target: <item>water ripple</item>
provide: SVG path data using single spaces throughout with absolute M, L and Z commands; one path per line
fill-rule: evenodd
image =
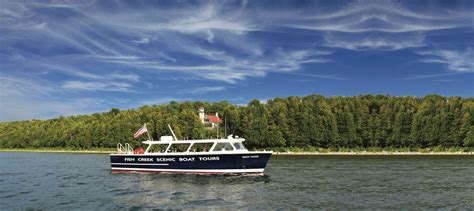
M 0 194 L 1 208 L 9 210 L 34 208 L 47 210 L 56 209 L 112 210 L 121 209 L 196 209 L 200 210 L 217 209 L 283 210 L 326 209 L 465 209 L 473 208 L 474 182 L 474 156 L 303 156 L 272 156 L 264 176 L 243 175 L 237 176 L 165 174 L 111 174 L 109 155 L 36 153 L 0 153 L 0 159 L 9 161 L 0 163 Z

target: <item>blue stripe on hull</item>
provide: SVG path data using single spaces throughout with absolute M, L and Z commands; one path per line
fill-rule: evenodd
M 176 169 L 185 170 L 236 170 L 236 171 L 248 169 L 264 169 L 272 153 L 244 153 L 240 154 L 212 154 L 190 155 L 110 155 L 112 169 L 135 169 L 150 170 L 150 171 L 163 169 L 170 170 Z

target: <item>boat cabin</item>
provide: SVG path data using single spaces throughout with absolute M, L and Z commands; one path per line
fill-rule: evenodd
M 216 139 L 194 140 L 176 140 L 171 136 L 162 136 L 159 141 L 151 140 L 144 141 L 141 143 L 147 144 L 146 151 L 137 153 L 130 145 L 131 144 L 126 143 L 124 148 L 120 143 L 117 147 L 119 154 L 156 154 L 179 153 L 227 153 L 244 152 L 248 152 L 248 151 L 242 142 L 246 140 L 242 138 L 233 138 L 231 134 L 225 139 Z
M 225 139 L 214 139 L 192 140 L 178 140 L 172 129 L 170 125 L 168 125 L 172 136 L 161 136 L 158 141 L 153 140 L 150 135 L 149 140 L 141 142 L 148 145 L 145 151 L 140 147 L 134 150 L 129 143 L 125 143 L 125 146 L 119 143 L 117 145 L 117 150 L 119 154 L 156 154 L 179 153 L 227 153 L 244 152 L 248 152 L 248 151 L 242 142 L 246 140 L 237 136 L 230 135 Z M 146 123 L 144 127 L 146 130 Z M 148 132 L 147 130 L 144 131 Z
M 234 138 L 231 136 L 229 136 L 225 139 L 217 139 L 195 140 L 174 140 L 172 136 L 162 136 L 159 141 L 152 141 L 148 140 L 141 143 L 148 144 L 148 146 L 145 151 L 145 154 L 162 153 L 197 153 L 201 152 L 206 153 L 213 152 L 217 152 L 221 153 L 226 152 L 248 152 L 242 142 L 246 140 L 242 138 Z

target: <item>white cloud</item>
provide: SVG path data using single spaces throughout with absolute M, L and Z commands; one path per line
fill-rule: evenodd
M 438 63 L 446 65 L 447 69 L 456 72 L 474 72 L 474 51 L 472 48 L 468 48 L 465 50 L 452 50 L 442 49 L 430 50 L 420 51 L 416 52 L 420 55 L 427 57 L 421 60 L 419 62 L 430 63 Z
M 113 25 L 122 23 L 124 26 L 145 31 L 175 31 L 183 33 L 202 33 L 206 35 L 211 31 L 219 30 L 233 32 L 239 34 L 249 31 L 256 30 L 251 24 L 247 22 L 245 18 L 239 16 L 231 11 L 225 11 L 223 8 L 216 4 L 209 4 L 207 5 L 191 8 L 184 7 L 180 9 L 176 9 L 169 11 L 157 8 L 153 10 L 145 11 L 145 14 L 152 12 L 155 13 L 161 13 L 161 16 L 150 16 L 152 21 L 138 21 L 134 18 L 139 18 L 144 16 L 138 14 L 129 16 L 131 15 L 113 14 L 117 16 L 105 20 L 105 17 L 93 16 L 99 18 L 100 20 Z M 119 20 L 123 22 L 115 22 L 114 20 Z M 113 20 L 109 22 L 108 20 Z
M 85 91 L 107 91 L 124 92 L 128 92 L 132 86 L 130 84 L 122 82 L 94 82 L 74 81 L 66 81 L 61 87 L 63 88 L 76 90 Z
M 269 99 L 258 99 L 261 104 L 267 104 Z
M 300 76 L 304 76 L 306 78 L 310 77 L 311 78 L 329 79 L 336 80 L 348 80 L 348 79 L 335 74 L 326 75 L 318 74 L 310 74 L 304 73 L 292 72 L 290 73 L 285 73 L 287 74 Z M 312 81 L 310 80 L 305 80 L 308 81 Z
M 135 74 L 133 74 L 129 73 L 131 74 L 124 73 L 126 74 L 112 73 L 114 74 L 110 74 L 106 76 L 106 78 L 115 79 L 119 79 L 131 81 L 135 82 L 139 81 L 139 76 Z
M 0 75 L 0 97 L 3 98 L 1 101 L 8 101 L 9 98 L 14 97 L 27 97 L 32 95 L 37 96 L 42 96 L 47 95 L 51 92 L 56 91 L 55 87 L 44 81 L 37 78 L 36 81 L 25 79 L 25 76 L 6 76 Z
M 130 92 L 137 89 L 138 82 L 152 83 L 151 81 L 171 78 L 179 80 L 199 79 L 235 84 L 252 77 L 263 77 L 270 73 L 291 74 L 335 80 L 341 80 L 345 78 L 336 74 L 321 75 L 314 66 L 310 75 L 300 72 L 306 65 L 331 62 L 330 56 L 334 52 L 323 49 L 338 48 L 360 51 L 382 50 L 387 51 L 424 47 L 429 48 L 428 32 L 473 26 L 473 11 L 452 11 L 438 7 L 431 9 L 415 11 L 391 1 L 358 1 L 348 4 L 333 3 L 330 7 L 311 6 L 295 9 L 258 6 L 257 2 L 249 5 L 244 0 L 240 7 L 226 2 L 210 2 L 198 3 L 178 2 L 176 6 L 161 5 L 157 7 L 139 4 L 129 7 L 119 1 L 111 2 L 114 10 L 92 1 L 73 2 L 65 1 L 37 2 L 3 1 L 0 10 L 0 60 L 2 67 L 1 97 L 29 98 L 21 102 L 33 102 L 28 96 L 39 95 L 56 103 L 51 94 L 80 94 L 97 91 Z M 427 50 L 418 54 L 426 57 L 422 62 L 439 63 L 456 72 L 472 72 L 472 49 L 463 52 L 450 50 Z M 291 42 L 280 40 L 279 35 L 286 36 L 291 35 Z M 26 77 L 12 77 L 19 71 Z M 162 102 L 167 98 L 159 98 L 154 102 Z M 300 35 L 305 36 L 305 41 L 298 40 Z
M 437 82 L 441 82 L 444 83 L 453 82 L 456 80 L 448 79 L 436 79 L 432 81 Z
M 370 35 L 362 34 L 331 33 L 326 33 L 324 37 L 325 41 L 324 45 L 328 47 L 339 48 L 343 48 L 351 50 L 360 51 L 374 50 L 389 51 L 404 49 L 409 48 L 416 48 L 424 46 L 425 34 L 417 32 L 419 33 L 382 34 L 376 33 Z
M 473 26 L 472 19 L 474 15 L 467 13 L 452 13 L 448 10 L 424 11 L 423 10 L 413 11 L 399 4 L 388 1 L 357 1 L 345 5 L 333 11 L 319 11 L 308 14 L 304 13 L 286 14 L 282 17 L 287 20 L 280 20 L 288 27 L 311 30 L 337 32 L 353 33 L 372 32 L 377 32 L 398 33 L 428 31 L 463 27 L 465 26 Z
M 147 74 L 165 71 L 169 73 L 175 72 L 183 78 L 196 78 L 236 83 L 249 77 L 262 77 L 271 72 L 296 72 L 306 64 L 331 62 L 327 54 L 318 54 L 319 50 L 313 45 L 281 47 L 272 43 L 266 43 L 260 39 L 247 35 L 251 32 L 273 32 L 288 28 L 306 29 L 320 33 L 324 39 L 318 45 L 333 48 L 343 48 L 353 50 L 383 50 L 388 51 L 425 46 L 426 31 L 454 28 L 473 25 L 468 20 L 473 17 L 468 13 L 449 13 L 443 10 L 436 11 L 437 15 L 427 12 L 414 12 L 398 4 L 386 1 L 360 1 L 324 11 L 317 7 L 280 11 L 267 8 L 248 8 L 245 2 L 239 10 L 229 6 L 225 3 L 183 4 L 179 7 L 140 8 L 136 9 L 116 5 L 119 12 L 110 12 L 89 2 L 82 4 L 54 3 L 9 3 L 2 14 L 9 17 L 9 24 L 4 26 L 7 32 L 3 40 L 17 39 L 33 42 L 41 48 L 55 50 L 70 47 L 78 52 L 61 57 L 28 59 L 49 70 L 57 71 L 88 80 L 100 80 L 100 84 L 64 84 L 68 87 L 92 89 L 86 87 L 97 87 L 103 90 L 114 82 L 121 83 L 125 80 L 136 82 L 141 78 L 125 72 L 122 77 L 103 73 L 111 70 L 97 70 L 78 67 L 84 64 L 107 63 L 113 65 L 125 65 L 135 71 L 147 70 Z M 74 18 L 58 19 L 36 12 L 36 7 L 72 8 L 75 13 Z M 125 86 L 112 86 L 114 90 L 128 90 Z M 183 56 L 192 58 L 193 63 L 183 60 Z
M 454 72 L 456 73 L 445 73 L 431 74 L 419 75 L 415 75 L 403 78 L 401 79 L 404 80 L 410 80 L 427 79 L 436 78 L 449 76 L 461 74 L 458 72 Z
M 356 1 L 334 9 L 328 9 L 324 10 L 311 7 L 306 10 L 293 12 L 269 13 L 265 17 L 273 18 L 274 27 L 278 26 L 322 32 L 325 40 L 324 45 L 328 47 L 341 48 L 352 50 L 381 50 L 390 51 L 424 46 L 425 36 L 426 32 L 474 26 L 473 21 L 474 16 L 472 12 L 452 11 L 443 9 L 438 7 L 436 10 L 420 10 L 414 11 L 397 3 L 390 1 Z
M 91 113 L 108 110 L 114 102 L 106 101 L 102 99 L 84 97 L 80 98 L 74 97 L 73 99 L 64 97 L 67 93 L 60 89 L 55 85 L 36 77 L 33 81 L 22 76 L 0 76 L 0 121 L 12 121 L 30 119 L 46 119 L 56 117 L 61 115 L 66 116 Z
M 234 84 L 249 77 L 261 77 L 270 72 L 291 72 L 299 70 L 303 65 L 313 63 L 324 63 L 330 61 L 323 57 L 332 53 L 329 51 L 303 50 L 285 50 L 280 48 L 261 56 L 254 55 L 243 58 L 237 58 L 223 52 L 221 53 L 200 49 L 205 61 L 212 64 L 199 65 L 167 64 L 158 62 L 136 61 L 119 61 L 119 63 L 146 70 L 155 70 L 178 73 L 188 75 L 192 75 L 197 78 L 211 80 L 221 81 Z
M 133 40 L 132 42 L 139 44 L 146 44 L 150 43 L 150 39 L 148 37 L 144 37 L 138 40 Z
M 223 81 L 229 83 L 236 83 L 249 77 L 263 77 L 269 72 L 286 72 L 299 70 L 304 64 L 328 62 L 327 53 L 318 54 L 312 47 L 294 49 L 290 47 L 282 49 L 277 46 L 262 45 L 259 40 L 247 36 L 247 32 L 263 30 L 266 26 L 245 10 L 235 10 L 224 4 L 212 3 L 202 4 L 198 6 L 185 4 L 181 7 L 168 8 L 167 7 L 134 9 L 118 6 L 120 13 L 112 13 L 89 4 L 71 5 L 75 12 L 74 18 L 64 19 L 57 19 L 45 14 L 36 13 L 35 7 L 65 7 L 47 3 L 43 4 L 28 4 L 27 11 L 36 15 L 35 19 L 21 15 L 13 19 L 12 24 L 7 26 L 9 35 L 14 39 L 20 34 L 24 35 L 27 42 L 32 41 L 39 47 L 53 51 L 64 48 L 72 48 L 77 53 L 46 58 L 42 57 L 30 57 L 30 63 L 35 63 L 34 67 L 41 66 L 48 71 L 56 71 L 80 78 L 69 81 L 63 85 L 64 89 L 89 90 L 127 91 L 132 87 L 125 86 L 123 80 L 137 82 L 140 78 L 131 73 L 111 74 L 103 74 L 111 70 L 95 70 L 92 64 L 107 63 L 113 65 L 127 65 L 131 71 L 146 70 L 147 74 L 160 72 L 176 73 L 184 78 L 191 76 L 202 79 Z M 191 63 L 171 57 L 170 54 L 178 54 L 182 57 L 190 57 L 198 63 Z M 82 67 L 85 63 L 92 67 Z M 40 27 L 32 29 L 31 25 Z
M 187 90 L 183 91 L 186 93 L 195 94 L 203 94 L 211 92 L 215 92 L 225 90 L 226 88 L 222 86 L 210 86 L 206 87 L 200 87 Z

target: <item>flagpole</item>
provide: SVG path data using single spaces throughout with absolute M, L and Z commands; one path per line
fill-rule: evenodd
M 146 126 L 146 122 L 144 125 L 147 132 L 147 134 L 150 142 L 151 140 L 152 142 L 152 139 Z

